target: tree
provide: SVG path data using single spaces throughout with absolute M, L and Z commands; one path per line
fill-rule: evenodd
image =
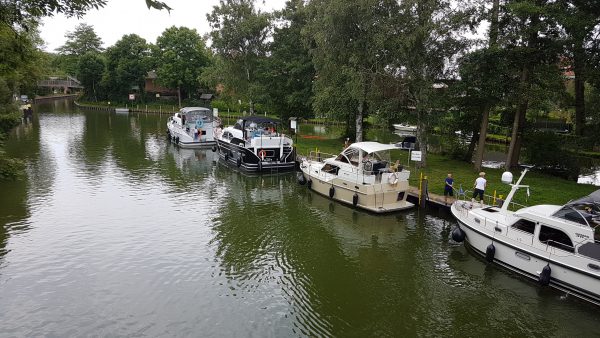
M 480 125 L 479 135 L 474 162 L 474 167 L 475 171 L 481 171 L 487 133 L 490 112 L 497 101 L 493 95 L 485 97 L 481 107 L 481 118 L 476 120 L 481 120 Z M 494 55 L 496 51 L 499 32 L 499 24 L 500 0 L 492 0 L 492 8 L 490 18 L 491 22 L 489 32 L 488 50 Z M 497 74 L 502 74 L 495 71 L 495 66 L 502 62 L 502 58 L 484 60 L 482 67 L 491 66 L 487 69 L 492 71 L 480 74 L 483 80 L 495 79 Z M 479 88 L 484 96 L 497 87 L 497 81 L 489 81 Z M 475 137 L 470 144 L 473 144 Z
M 213 7 L 213 11 L 206 16 L 212 30 L 210 34 L 212 41 L 212 48 L 223 61 L 222 66 L 225 73 L 223 77 L 227 82 L 223 84 L 233 93 L 239 97 L 250 102 L 250 113 L 254 114 L 254 103 L 256 98 L 264 92 L 261 83 L 257 80 L 258 74 L 257 70 L 262 58 L 266 56 L 266 40 L 269 35 L 269 15 L 256 9 L 253 0 L 220 0 L 219 5 Z
M 34 88 L 42 72 L 41 66 L 42 52 L 38 49 L 42 42 L 38 33 L 37 26 L 31 26 L 29 31 L 19 30 L 17 35 L 11 28 L 0 25 L 0 65 L 0 78 L 10 94 L 6 97 L 0 98 L 0 111 L 7 112 L 14 108 L 10 103 L 14 93 L 33 94 L 32 88 Z
M 57 51 L 62 54 L 67 55 L 82 56 L 89 52 L 99 53 L 103 50 L 101 38 L 97 35 L 92 26 L 85 23 L 82 23 L 76 26 L 74 31 L 65 33 L 66 41 L 64 45 L 58 48 Z
M 422 166 L 427 166 L 427 153 L 429 130 L 433 121 L 437 117 L 435 111 L 440 109 L 440 92 L 434 88 L 434 84 L 441 80 L 450 76 L 448 72 L 452 70 L 447 64 L 452 60 L 468 46 L 464 38 L 460 39 L 458 33 L 468 25 L 472 9 L 466 5 L 456 9 L 446 0 L 408 0 L 400 3 L 399 13 L 396 17 L 395 31 L 390 36 L 394 36 L 396 44 L 395 54 L 399 56 L 394 68 L 400 70 L 407 83 L 408 105 L 413 106 L 417 117 L 417 138 L 422 154 Z
M 24 0 L 6 1 L 4 0 L 0 2 L 0 22 L 16 29 L 21 29 L 28 30 L 33 27 L 37 27 L 37 20 L 42 17 L 51 16 L 55 14 L 63 14 L 68 17 L 81 17 L 88 11 L 92 9 L 98 9 L 106 5 L 107 0 Z M 153 0 L 145 0 L 147 7 L 160 10 L 164 9 L 170 12 L 171 8 L 167 4 L 161 1 Z
M 145 82 L 145 78 L 150 68 L 150 48 L 144 39 L 135 34 L 130 34 L 124 36 L 112 46 L 106 49 L 107 67 L 107 71 L 103 80 L 104 87 L 108 92 L 109 98 L 119 101 L 127 98 L 128 93 L 138 90 L 143 101 L 143 90 Z
M 303 42 L 302 31 L 307 21 L 307 15 L 305 6 L 302 0 L 287 1 L 285 9 L 278 14 L 283 22 L 281 26 L 274 29 L 273 41 L 269 46 L 270 55 L 262 67 L 264 76 L 264 87 L 268 89 L 270 105 L 277 111 L 284 120 L 291 116 L 308 117 L 312 115 L 312 103 L 313 99 L 312 84 L 315 74 L 314 66 L 308 50 Z
M 200 84 L 199 79 L 202 73 L 203 69 L 207 66 L 209 61 L 205 44 L 195 29 L 191 29 L 183 27 L 179 28 L 173 26 L 165 30 L 157 39 L 156 47 L 154 49 L 154 57 L 156 58 L 158 82 L 165 87 L 178 89 L 179 106 L 181 106 L 181 91 L 183 90 L 188 97 L 198 89 Z
M 586 117 L 585 96 L 585 84 L 592 54 L 590 50 L 594 48 L 593 40 L 597 38 L 596 34 L 600 23 L 600 2 L 596 0 L 561 0 L 555 2 L 552 7 L 552 15 L 563 29 L 565 34 L 564 39 L 565 50 L 572 64 L 575 77 L 575 130 L 578 135 L 583 135 L 584 131 Z
M 392 55 L 389 51 L 389 38 L 392 32 L 389 18 L 393 15 L 394 3 L 374 0 L 364 0 L 349 2 L 341 0 L 322 0 L 311 2 L 311 16 L 307 30 L 310 35 L 311 53 L 317 74 L 315 86 L 315 110 L 322 115 L 342 117 L 348 121 L 354 121 L 356 143 L 363 140 L 363 119 L 368 111 L 368 100 L 378 69 L 384 69 Z
M 102 42 L 94 30 L 93 26 L 83 23 L 77 25 L 74 31 L 65 33 L 66 41 L 64 45 L 56 49 L 59 53 L 56 58 L 55 63 L 59 68 L 67 74 L 74 76 L 79 77 L 80 68 L 78 65 L 80 58 L 87 53 L 92 53 L 99 54 L 102 50 Z
M 536 68 L 546 64 L 557 63 L 558 51 L 556 41 L 557 34 L 556 23 L 548 16 L 549 10 L 548 1 L 544 0 L 526 1 L 514 0 L 508 2 L 506 6 L 506 15 L 503 21 L 503 29 L 508 32 L 506 38 L 509 42 L 507 47 L 512 51 L 514 59 L 520 70 L 519 81 L 519 87 L 517 95 L 517 104 L 514 117 L 510 143 L 505 166 L 508 171 L 518 165 L 523 139 L 523 134 L 527 111 L 530 103 Z
M 0 22 L 6 25 L 17 29 L 21 28 L 28 31 L 30 27 L 37 27 L 37 20 L 42 17 L 54 15 L 56 13 L 63 14 L 69 17 L 80 17 L 91 9 L 97 9 L 106 5 L 106 0 L 21 0 L 17 1 L 0 1 Z
M 89 52 L 79 57 L 78 68 L 78 78 L 84 88 L 85 95 L 90 99 L 97 100 L 98 98 L 98 87 L 102 79 L 105 68 L 105 64 L 104 59 L 94 52 Z

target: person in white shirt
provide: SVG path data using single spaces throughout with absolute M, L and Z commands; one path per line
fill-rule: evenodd
M 485 172 L 479 172 L 479 177 L 475 180 L 474 189 L 472 200 L 473 203 L 477 197 L 478 195 L 480 198 L 480 203 L 484 204 L 483 203 L 484 193 L 487 181 L 486 182 L 485 176 Z

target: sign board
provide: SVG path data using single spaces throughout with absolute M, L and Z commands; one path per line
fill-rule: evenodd
M 129 100 L 135 100 L 135 94 L 129 94 Z
M 291 120 L 290 123 L 290 128 L 293 129 L 295 130 L 293 131 L 297 131 L 297 121 L 295 120 Z
M 420 151 L 412 151 L 411 154 L 411 159 L 412 161 L 416 161 L 420 162 L 422 157 L 422 152 Z
M 218 117 L 218 108 L 213 108 L 213 115 L 214 117 Z
M 160 98 L 160 93 L 156 93 L 155 97 L 156 95 L 156 98 Z

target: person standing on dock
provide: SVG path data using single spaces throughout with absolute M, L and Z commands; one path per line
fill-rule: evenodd
M 444 193 L 444 200 L 446 206 L 447 204 L 447 200 L 448 196 L 453 196 L 453 184 L 454 180 L 451 173 L 448 173 L 447 176 L 446 180 L 445 178 Z
M 479 177 L 475 180 L 474 189 L 472 200 L 473 203 L 479 194 L 480 197 L 480 202 L 483 207 L 483 205 L 484 193 L 487 181 L 486 182 L 485 176 L 485 172 L 479 172 Z

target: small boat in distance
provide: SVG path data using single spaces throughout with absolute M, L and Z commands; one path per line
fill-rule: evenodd
M 410 125 L 407 123 L 400 123 L 398 124 L 393 124 L 394 129 L 397 131 L 412 132 L 416 132 L 418 126 Z
M 317 152 L 311 152 L 309 156 L 301 160 L 300 168 L 302 172 L 298 177 L 299 184 L 307 185 L 309 189 L 343 203 L 375 213 L 383 213 L 401 210 L 413 207 L 413 203 L 407 202 L 409 171 L 404 169 L 397 161 L 395 165 L 391 165 L 389 151 L 397 148 L 392 144 L 383 144 L 376 142 L 359 142 L 350 145 L 337 156 L 333 156 Z
M 167 137 L 182 148 L 194 148 L 214 146 L 216 143 L 214 133 L 216 129 L 220 124 L 220 120 L 213 116 L 212 110 L 202 107 L 184 107 L 168 119 L 167 124 Z
M 128 114 L 129 112 L 129 108 L 115 108 L 115 112 L 118 114 Z
M 219 156 L 227 163 L 233 164 L 244 171 L 251 172 L 276 172 L 293 170 L 295 167 L 295 152 L 293 148 L 293 142 L 291 138 L 279 132 L 281 128 L 281 124 L 278 120 L 267 117 L 259 116 L 249 116 L 238 120 L 233 126 L 228 126 L 218 133 L 217 138 Z M 218 150 L 213 147 L 213 151 Z
M 562 206 L 552 205 L 538 205 L 524 208 L 512 212 L 508 208 L 517 189 L 529 187 L 520 184 L 528 169 L 525 169 L 516 184 L 511 184 L 512 188 L 505 201 L 499 206 L 484 205 L 475 208 L 470 201 L 456 201 L 451 207 L 451 211 L 460 224 L 452 232 L 452 238 L 459 243 L 463 241 L 489 262 L 495 263 L 537 281 L 542 285 L 548 285 L 596 304 L 600 306 L 600 243 L 595 240 L 595 228 L 600 225 L 600 190 L 578 200 L 570 202 Z M 504 183 L 512 183 L 512 173 L 506 172 L 501 176 Z

